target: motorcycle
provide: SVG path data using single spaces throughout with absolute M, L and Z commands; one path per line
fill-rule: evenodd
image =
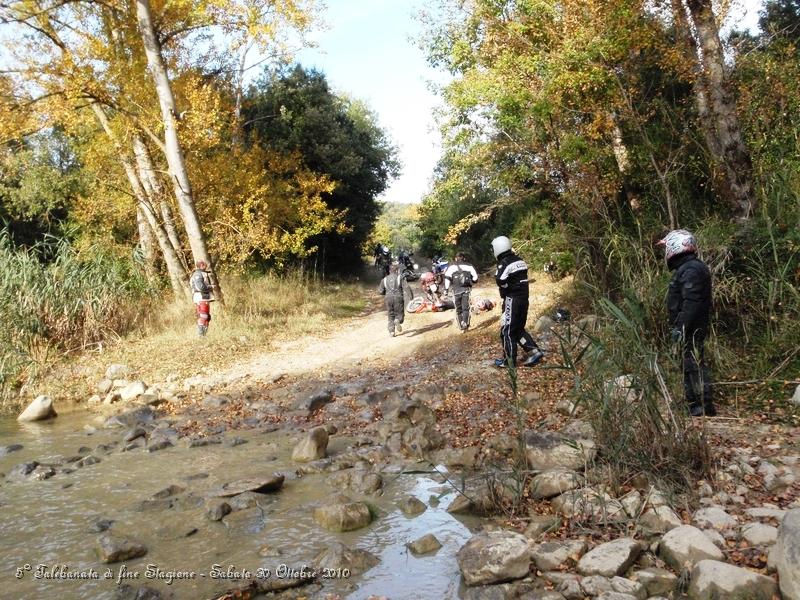
M 374 266 L 378 268 L 384 277 L 388 275 L 390 271 L 390 267 L 392 260 L 391 254 L 389 249 L 387 246 L 378 244 L 375 248 L 374 253 L 375 263 L 374 261 Z
M 444 274 L 449 265 L 449 261 L 441 256 L 437 256 L 432 259 L 432 272 L 435 278 L 435 282 L 440 289 L 444 290 Z
M 408 281 L 415 281 L 420 279 L 421 275 L 418 271 L 419 265 L 413 262 L 411 258 L 414 254 L 412 252 L 408 252 L 404 250 L 400 250 L 398 257 L 398 262 L 401 268 L 401 275 Z

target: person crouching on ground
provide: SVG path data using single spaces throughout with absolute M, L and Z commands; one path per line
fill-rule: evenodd
M 400 274 L 400 270 L 398 264 L 392 264 L 389 268 L 389 274 L 381 280 L 378 290 L 380 294 L 385 296 L 385 304 L 388 315 L 388 326 L 389 334 L 393 337 L 398 333 L 402 333 L 402 324 L 404 320 L 406 298 L 409 300 L 413 298 L 413 293 L 406 279 Z
M 448 266 L 444 273 L 445 287 L 445 292 L 452 289 L 456 315 L 456 319 L 462 333 L 466 332 L 469 327 L 470 319 L 470 294 L 473 284 L 477 282 L 478 278 L 477 272 L 472 265 L 468 263 L 466 255 L 458 252 L 455 257 L 455 263 Z
M 212 294 L 213 288 L 210 279 L 210 274 L 207 269 L 207 265 L 203 260 L 196 262 L 196 268 L 193 272 L 190 278 L 190 285 L 192 293 L 192 298 L 196 308 L 197 324 L 198 335 L 202 337 L 206 335 L 211 318 L 210 311 L 210 304 L 214 299 Z
M 684 395 L 691 417 L 716 416 L 716 410 L 713 403 L 711 376 L 704 359 L 704 343 L 709 331 L 712 296 L 712 283 L 710 269 L 697 257 L 697 244 L 695 236 L 686 230 L 672 230 L 658 244 L 665 246 L 665 258 L 669 270 L 673 272 L 666 299 L 671 329 L 671 341 L 681 346 L 683 368 Z
M 495 360 L 494 365 L 500 368 L 517 365 L 517 345 L 521 346 L 529 355 L 522 366 L 534 366 L 545 356 L 533 338 L 525 329 L 529 305 L 529 289 L 528 266 L 520 257 L 513 252 L 510 239 L 505 236 L 498 236 L 491 243 L 494 255 L 497 260 L 497 268 L 495 276 L 502 302 L 501 328 L 500 332 L 504 357 Z

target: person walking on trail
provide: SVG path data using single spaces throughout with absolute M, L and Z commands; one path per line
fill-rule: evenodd
M 713 402 L 711 377 L 704 358 L 704 344 L 709 331 L 712 296 L 712 282 L 709 267 L 697 257 L 697 242 L 695 236 L 686 230 L 672 230 L 658 244 L 665 246 L 665 259 L 669 270 L 673 272 L 666 299 L 672 342 L 679 345 L 682 356 L 684 395 L 690 415 L 694 417 L 717 415 Z
M 381 280 L 378 291 L 381 295 L 385 296 L 385 304 L 388 315 L 388 326 L 389 334 L 393 337 L 398 333 L 402 333 L 402 326 L 404 319 L 406 298 L 409 300 L 413 298 L 413 293 L 405 277 L 403 277 L 397 264 L 392 264 L 389 268 L 389 274 Z
M 190 276 L 190 285 L 192 293 L 192 298 L 196 308 L 198 335 L 202 337 L 206 335 L 211 318 L 210 309 L 210 303 L 214 300 L 212 292 L 213 288 L 210 278 L 210 274 L 207 269 L 207 265 L 203 260 L 196 262 L 196 268 Z
M 455 263 L 448 266 L 444 273 L 445 287 L 445 292 L 452 289 L 457 321 L 460 328 L 461 333 L 465 333 L 469 327 L 470 319 L 470 294 L 472 287 L 478 280 L 477 272 L 472 265 L 468 263 L 466 255 L 458 252 L 455 257 Z
M 534 366 L 542 360 L 544 355 L 534 339 L 525 329 L 529 305 L 529 290 L 528 267 L 524 260 L 513 252 L 510 239 L 505 236 L 498 236 L 491 243 L 494 255 L 497 261 L 497 268 L 495 276 L 502 302 L 501 328 L 500 332 L 504 357 L 495 360 L 494 365 L 500 368 L 517 365 L 517 346 L 520 345 L 529 354 L 522 364 L 524 366 Z

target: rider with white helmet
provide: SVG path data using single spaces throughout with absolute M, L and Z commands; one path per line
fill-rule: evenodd
M 711 377 L 704 360 L 704 343 L 709 331 L 712 294 L 711 270 L 697 256 L 698 245 L 694 235 L 685 229 L 671 231 L 658 243 L 665 247 L 665 259 L 669 269 L 674 272 L 668 288 L 667 301 L 672 342 L 681 344 L 683 359 L 684 392 L 691 416 L 714 416 L 716 412 L 713 402 Z
M 504 357 L 495 361 L 494 365 L 501 368 L 510 365 L 516 366 L 517 345 L 521 345 L 529 354 L 528 358 L 523 362 L 523 366 L 532 366 L 541 361 L 544 355 L 533 338 L 525 329 L 529 304 L 529 290 L 528 267 L 524 260 L 513 252 L 510 239 L 504 235 L 493 239 L 491 243 L 494 255 L 497 260 L 496 280 L 502 300 L 501 335 Z

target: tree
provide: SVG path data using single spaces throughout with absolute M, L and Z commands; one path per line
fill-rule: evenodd
M 695 93 L 700 95 L 697 102 L 709 151 L 723 172 L 721 190 L 722 196 L 729 199 L 734 209 L 734 215 L 741 224 L 751 220 L 756 204 L 752 174 L 752 162 L 749 150 L 743 140 L 733 89 L 726 69 L 724 49 L 720 38 L 718 22 L 710 0 L 685 0 L 685 8 L 683 2 L 673 2 L 676 27 L 684 29 L 682 38 L 689 41 L 693 48 L 693 59 L 697 66 L 696 71 L 701 80 L 695 87 Z M 691 20 L 683 13 L 686 8 Z
M 371 231 L 380 211 L 377 198 L 399 170 L 395 149 L 377 124 L 375 115 L 361 102 L 338 97 L 331 92 L 323 74 L 297 66 L 286 72 L 267 73 L 248 92 L 243 111 L 244 125 L 249 142 L 279 153 L 297 152 L 308 169 L 326 176 L 335 183 L 335 188 L 322 196 L 327 207 L 345 214 L 345 232 L 323 234 L 312 240 L 319 248 L 316 259 L 323 272 L 335 271 L 344 272 L 361 267 L 361 247 Z

